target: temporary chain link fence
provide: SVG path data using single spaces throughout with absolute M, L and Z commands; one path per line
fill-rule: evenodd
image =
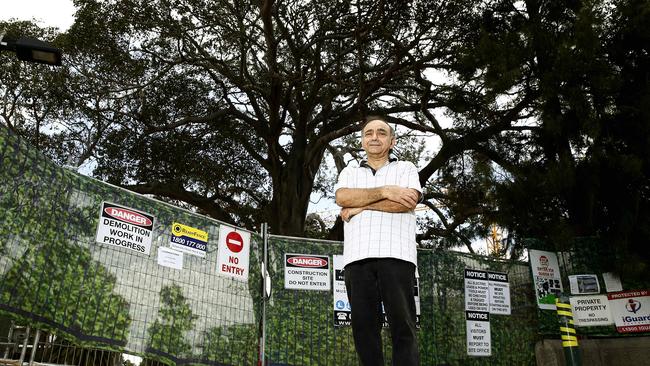
M 57 166 L 4 128 L 0 127 L 0 321 L 0 358 L 15 359 L 21 354 L 51 363 L 85 365 L 113 365 L 122 363 L 121 352 L 145 356 L 145 364 L 257 365 L 262 344 L 266 363 L 270 365 L 358 365 L 350 326 L 334 326 L 334 307 L 332 291 L 289 290 L 284 288 L 284 254 L 289 253 L 332 256 L 342 253 L 342 243 L 306 239 L 267 236 L 267 254 L 262 233 L 251 233 L 247 281 L 220 275 L 218 269 L 218 248 L 220 228 L 227 224 L 92 179 Z M 559 337 L 555 319 L 537 310 L 528 264 L 446 251 L 418 250 L 420 317 L 419 341 L 422 365 L 531 365 L 535 363 L 534 344 L 542 337 Z M 464 280 L 464 268 L 504 272 L 509 276 L 511 315 L 491 315 L 491 357 L 467 356 Z M 117 245 L 99 244 L 96 240 L 101 208 L 105 201 L 154 215 L 150 253 L 145 254 Z M 173 222 L 208 232 L 205 256 L 184 253 L 181 270 L 160 264 L 160 252 L 169 247 Z M 565 270 L 576 271 L 599 268 L 581 262 L 583 257 L 574 253 L 560 256 Z M 263 298 L 261 266 L 266 253 L 271 281 L 271 297 Z M 391 354 L 389 333 L 384 330 L 384 354 L 388 364 Z M 610 328 L 597 330 L 602 335 L 613 334 Z M 38 328 L 40 340 L 32 338 Z

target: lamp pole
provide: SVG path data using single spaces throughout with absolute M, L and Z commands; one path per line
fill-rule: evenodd
M 0 32 L 0 50 L 6 50 L 16 53 L 19 60 L 57 66 L 62 66 L 62 53 L 61 49 L 57 48 L 46 42 L 37 39 L 26 37 L 21 37 L 15 38 L 6 35 L 5 31 Z

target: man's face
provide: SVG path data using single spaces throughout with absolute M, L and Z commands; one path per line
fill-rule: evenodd
M 390 128 L 386 123 L 380 120 L 371 120 L 365 127 L 362 132 L 362 146 L 369 157 L 379 157 L 388 156 L 389 151 L 395 144 L 395 138 L 391 135 Z

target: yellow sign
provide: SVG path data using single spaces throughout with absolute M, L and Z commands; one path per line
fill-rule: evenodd
M 172 225 L 172 235 L 177 236 L 184 236 L 205 242 L 207 242 L 208 238 L 208 233 L 199 229 L 188 226 L 178 223 L 174 222 Z

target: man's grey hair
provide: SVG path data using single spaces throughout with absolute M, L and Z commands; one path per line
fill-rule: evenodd
M 391 137 L 395 138 L 395 131 L 388 121 L 387 117 L 383 115 L 368 115 L 370 116 L 366 116 L 363 120 L 363 123 L 361 131 L 363 131 L 368 124 L 372 121 L 379 120 L 387 124 L 389 128 Z

